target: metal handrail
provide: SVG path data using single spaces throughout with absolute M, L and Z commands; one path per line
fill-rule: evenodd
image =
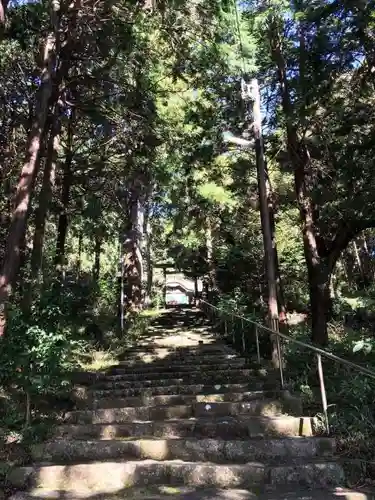
M 343 365 L 353 369 L 375 380 L 375 371 L 339 357 L 323 349 L 296 339 L 288 335 L 272 329 L 238 314 L 221 309 L 206 301 L 201 299 L 200 304 L 204 304 L 210 308 L 217 311 L 229 315 L 232 319 L 235 318 L 241 320 L 242 330 L 244 322 L 254 325 L 255 330 L 257 353 L 258 362 L 260 363 L 259 334 L 259 329 L 268 332 L 272 335 L 276 335 L 278 349 L 277 349 L 281 383 L 281 387 L 284 388 L 284 378 L 280 343 L 280 339 L 284 339 L 311 351 L 315 353 L 317 357 L 320 387 L 323 409 L 326 421 L 327 433 L 329 433 L 329 426 L 327 408 L 328 410 L 327 400 L 324 381 L 324 377 L 322 361 L 322 356 Z M 242 339 L 243 346 L 243 350 L 245 350 L 244 336 Z M 227 333 L 227 325 L 225 321 L 225 330 Z

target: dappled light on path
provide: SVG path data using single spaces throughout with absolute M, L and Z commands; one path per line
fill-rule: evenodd
M 34 466 L 21 468 L 14 472 L 12 481 L 18 486 L 32 485 L 31 493 L 36 498 L 129 498 L 147 500 L 167 498 L 239 500 L 261 498 L 273 500 L 276 491 L 285 490 L 285 500 L 345 498 L 346 492 L 331 489 L 343 482 L 342 466 L 334 458 L 335 444 L 334 439 L 314 435 L 314 420 L 303 416 L 300 401 L 284 394 L 267 366 L 259 366 L 251 359 L 243 359 L 212 330 L 203 316 L 197 310 L 168 310 L 153 321 L 152 326 L 133 347 L 129 348 L 117 365 L 101 373 L 92 374 L 80 394 L 74 410 L 66 413 L 63 424 L 58 426 L 51 440 L 33 447 Z M 367 498 L 346 496 L 354 500 Z M 304 495 L 309 488 L 312 495 Z

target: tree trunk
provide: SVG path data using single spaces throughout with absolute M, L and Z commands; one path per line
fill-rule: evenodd
M 146 271 L 147 275 L 146 280 L 146 298 L 145 296 L 146 305 L 149 305 L 151 301 L 152 290 L 153 284 L 153 274 L 152 251 L 152 230 L 150 222 L 150 203 L 148 202 L 146 207 L 144 221 L 144 227 L 145 245 L 144 245 L 146 264 Z
M 24 297 L 24 310 L 27 311 L 31 305 L 32 295 L 39 285 L 39 278 L 42 261 L 45 231 L 45 227 L 48 211 L 52 196 L 52 191 L 54 184 L 56 166 L 59 144 L 59 125 L 58 116 L 59 110 L 56 110 L 54 115 L 47 148 L 47 155 L 43 174 L 42 187 L 39 195 L 38 206 L 36 210 L 34 235 L 33 240 L 33 245 L 30 263 L 30 279 L 29 286 Z
M 124 261 L 124 269 L 125 291 L 127 311 L 132 312 L 141 310 L 143 301 L 142 291 L 143 273 L 143 262 L 141 249 L 141 245 L 143 229 L 143 208 L 139 191 L 140 187 L 133 186 L 129 202 L 129 221 L 127 233 L 125 238 L 123 255 Z
M 310 300 L 312 327 L 312 341 L 320 345 L 324 346 L 328 345 L 327 325 L 330 315 L 331 304 L 330 289 L 330 277 L 325 274 L 314 273 L 311 277 L 309 281 Z
M 28 139 L 26 160 L 22 168 L 16 193 L 12 219 L 8 235 L 2 269 L 0 276 L 0 337 L 4 334 L 6 327 L 6 321 L 5 310 L 19 269 L 20 259 L 20 249 L 24 240 L 28 215 L 38 169 L 39 152 L 41 147 L 42 138 L 48 113 L 49 101 L 52 94 L 52 82 L 56 56 L 55 51 L 55 35 L 49 34 L 46 39 L 44 46 L 43 68 L 41 74 L 41 83 L 37 100 L 38 109 Z
M 310 303 L 312 318 L 312 342 L 324 345 L 328 344 L 327 322 L 328 310 L 323 313 L 320 308 L 327 304 L 326 295 L 322 293 L 321 286 L 317 287 L 314 282 L 316 274 L 321 274 L 325 264 L 318 252 L 319 245 L 315 215 L 315 209 L 313 201 L 307 187 L 307 182 L 310 170 L 310 158 L 309 153 L 304 142 L 299 140 L 296 127 L 293 123 L 294 115 L 288 84 L 286 64 L 281 48 L 282 46 L 277 24 L 271 21 L 269 35 L 272 56 L 277 67 L 282 99 L 282 106 L 286 121 L 287 145 L 289 157 L 294 169 L 295 191 L 301 219 L 304 253 L 308 270 L 310 297 Z M 329 291 L 329 278 L 326 284 Z M 324 296 L 325 300 L 320 299 Z
M 73 180 L 72 161 L 73 163 L 73 141 L 75 113 L 72 109 L 68 124 L 66 156 L 64 166 L 62 186 L 60 203 L 61 205 L 60 213 L 58 221 L 56 246 L 55 257 L 55 264 L 58 275 L 62 276 L 65 265 L 65 246 L 68 227 L 68 213 L 70 198 L 70 192 Z

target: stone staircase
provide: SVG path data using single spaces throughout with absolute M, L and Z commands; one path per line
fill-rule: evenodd
M 145 345 L 130 349 L 125 360 L 107 373 L 93 376 L 90 382 L 80 389 L 77 409 L 65 415 L 64 424 L 57 426 L 53 439 L 33 447 L 34 465 L 13 470 L 9 478 L 13 485 L 23 490 L 22 498 L 109 498 L 160 499 L 165 498 L 242 500 L 255 498 L 280 499 L 297 499 L 366 498 L 335 489 L 344 483 L 343 470 L 335 458 L 335 440 L 327 437 L 314 437 L 311 419 L 302 417 L 299 401 L 278 390 L 274 382 L 270 383 L 264 370 L 248 365 L 243 359 L 215 340 L 202 326 L 195 331 L 180 324 L 175 342 L 171 342 L 172 334 L 159 334 L 160 328 Z

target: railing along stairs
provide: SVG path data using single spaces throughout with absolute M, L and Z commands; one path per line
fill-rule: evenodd
M 311 352 L 316 355 L 319 385 L 326 430 L 329 435 L 329 424 L 327 395 L 325 387 L 322 357 L 344 366 L 374 380 L 374 390 L 375 388 L 375 371 L 339 357 L 323 349 L 296 339 L 286 334 L 269 328 L 234 312 L 229 312 L 201 299 L 200 307 L 205 314 L 215 326 L 218 322 L 224 326 L 224 337 L 231 337 L 233 346 L 246 357 L 251 348 L 255 342 L 257 360 L 260 365 L 262 361 L 260 345 L 260 338 L 262 335 L 273 336 L 276 340 L 281 389 L 285 389 L 285 370 L 283 352 L 283 347 L 285 343 L 289 342 Z M 240 322 L 240 328 L 238 331 L 235 327 L 236 322 Z

